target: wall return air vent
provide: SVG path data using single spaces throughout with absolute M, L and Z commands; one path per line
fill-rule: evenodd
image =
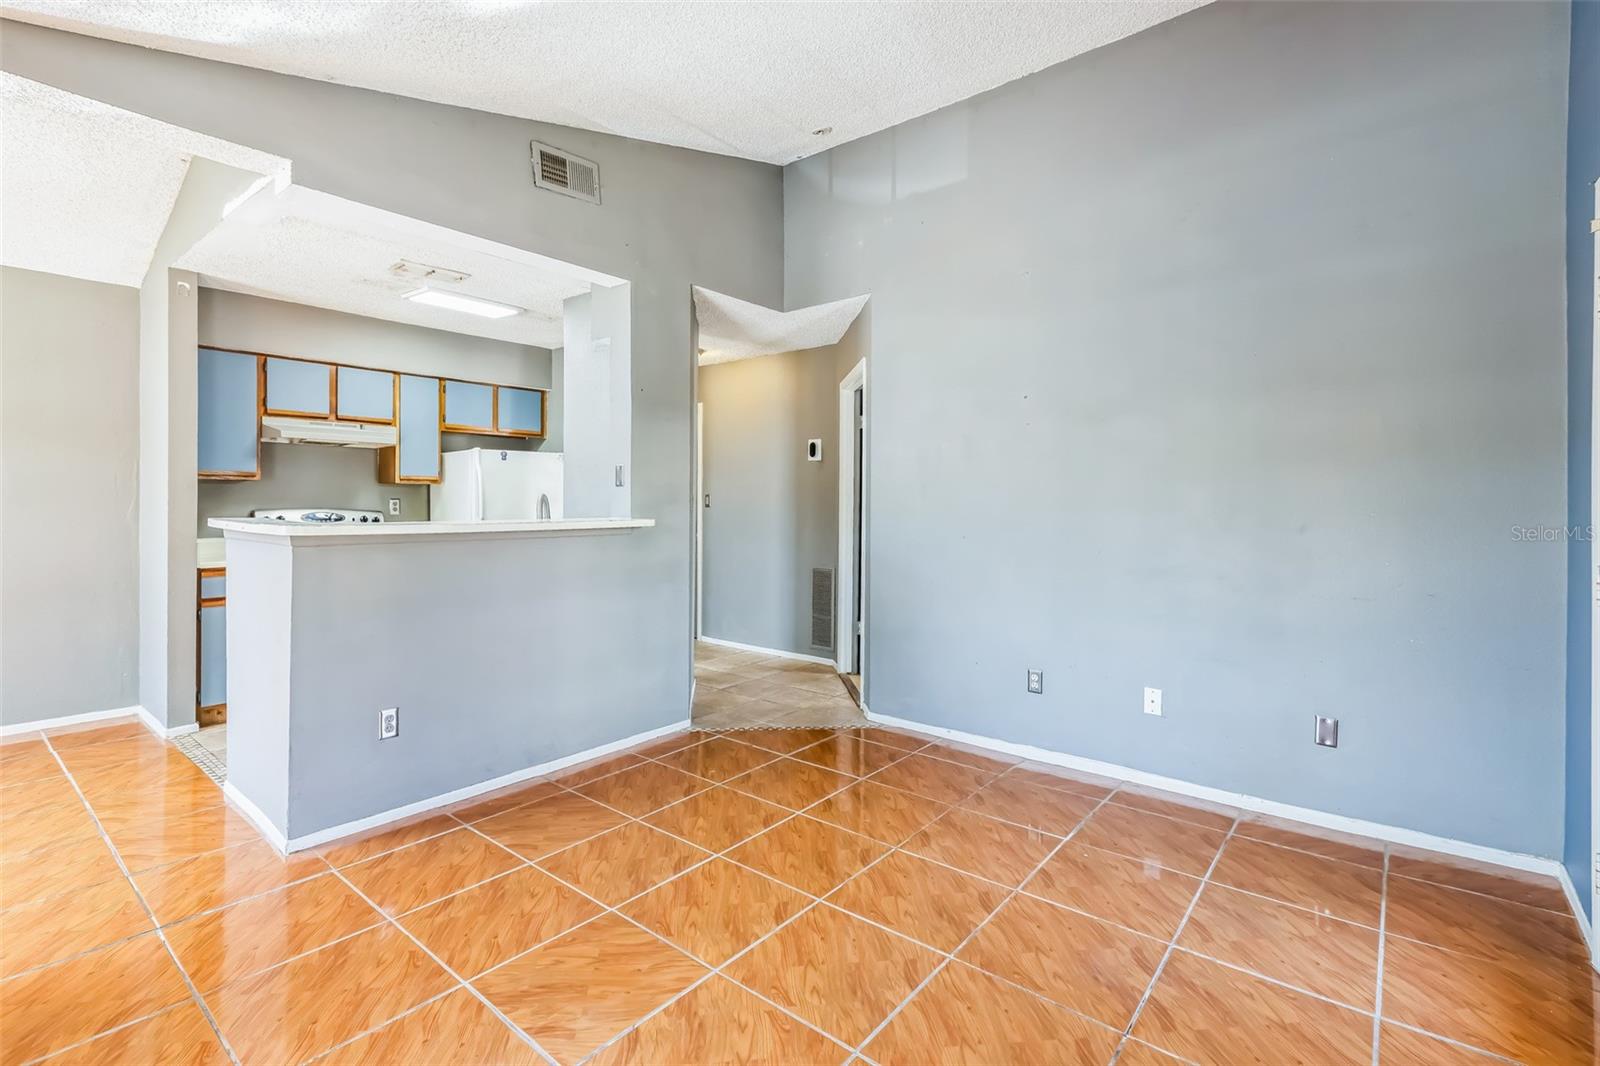
M 600 204 L 600 182 L 597 164 L 535 140 L 531 145 L 531 157 L 534 181 L 537 187 L 597 204 Z

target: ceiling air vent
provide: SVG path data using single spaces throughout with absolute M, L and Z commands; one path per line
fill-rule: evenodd
M 597 164 L 539 142 L 530 143 L 535 186 L 596 204 L 600 204 L 600 185 Z

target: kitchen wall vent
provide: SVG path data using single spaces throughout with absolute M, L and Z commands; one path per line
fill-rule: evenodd
M 587 201 L 596 204 L 600 204 L 600 182 L 597 164 L 535 140 L 531 145 L 533 176 L 537 187 Z
M 812 572 L 811 595 L 811 643 L 813 647 L 832 650 L 834 643 L 834 570 L 830 568 L 814 568 Z

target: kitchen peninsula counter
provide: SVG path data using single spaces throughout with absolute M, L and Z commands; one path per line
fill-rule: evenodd
M 653 520 L 617 518 L 457 523 L 299 524 L 266 519 L 213 519 L 209 523 L 225 535 L 228 578 L 227 663 L 230 795 L 277 844 L 292 850 L 456 800 L 466 792 L 656 730 L 687 725 L 690 675 L 688 626 L 666 630 L 654 621 L 683 591 L 648 568 Z M 380 738 L 380 722 L 398 717 L 398 735 Z
M 288 540 L 292 542 L 355 538 L 372 539 L 404 538 L 513 537 L 620 533 L 654 526 L 654 520 L 645 518 L 614 518 L 464 522 L 292 523 L 263 518 L 213 518 L 207 524 L 230 538 Z

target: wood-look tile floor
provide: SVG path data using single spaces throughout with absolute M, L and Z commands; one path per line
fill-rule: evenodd
M 695 644 L 695 694 L 691 719 L 696 728 L 722 730 L 762 727 L 865 727 L 865 717 L 840 676 L 829 666 L 734 649 L 701 641 Z
M 9 740 L 0 754 L 0 1063 L 714 1063 L 1401 1063 L 1595 1063 L 1597 980 L 1554 881 L 1285 823 L 886 729 L 774 729 L 686 733 L 288 859 L 263 844 L 196 767 L 134 723 Z

